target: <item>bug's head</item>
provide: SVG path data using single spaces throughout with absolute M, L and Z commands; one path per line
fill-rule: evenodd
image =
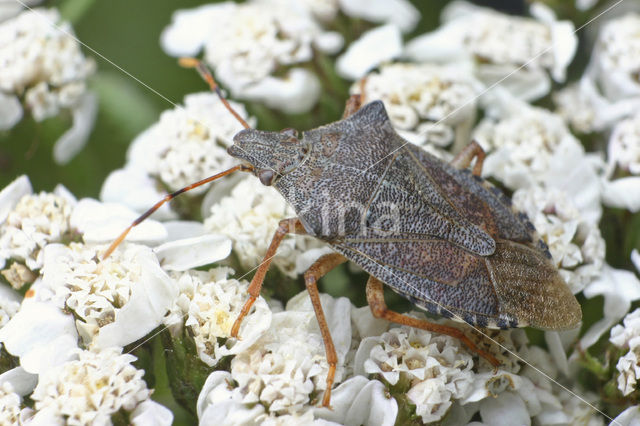
M 279 178 L 289 173 L 305 161 L 310 151 L 310 145 L 303 140 L 298 139 L 298 131 L 288 128 L 279 132 L 263 131 L 249 128 L 241 131 L 234 136 L 234 144 L 227 149 L 229 154 L 250 164 L 253 168 L 255 174 L 263 184 L 269 186 L 276 182 Z

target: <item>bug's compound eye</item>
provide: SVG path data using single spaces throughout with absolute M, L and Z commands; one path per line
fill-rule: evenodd
M 269 169 L 262 169 L 258 171 L 257 172 L 257 176 L 263 185 L 267 186 L 271 186 L 273 182 L 276 175 L 276 174 L 273 170 Z

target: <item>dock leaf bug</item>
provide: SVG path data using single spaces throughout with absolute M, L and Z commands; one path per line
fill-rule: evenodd
M 301 133 L 291 129 L 274 132 L 252 129 L 228 104 L 207 68 L 196 59 L 183 59 L 182 65 L 195 67 L 245 129 L 236 135 L 228 153 L 242 162 L 237 166 L 195 183 L 166 196 L 138 218 L 114 241 L 105 254 L 105 258 L 123 241 L 130 229 L 140 223 L 166 202 L 182 193 L 236 171 L 252 172 L 264 185 L 274 186 L 296 211 L 297 217 L 282 220 L 249 286 L 249 296 L 233 326 L 231 335 L 236 338 L 242 321 L 259 295 L 270 262 L 283 238 L 289 233 L 312 235 L 328 244 L 336 251 L 321 257 L 303 274 L 322 334 L 329 370 L 322 405 L 329 406 L 337 361 L 337 356 L 321 304 L 317 286 L 318 279 L 347 259 L 357 264 L 370 274 L 366 289 L 367 299 L 374 316 L 397 323 L 457 337 L 470 349 L 497 366 L 497 359 L 479 348 L 457 328 L 414 318 L 388 309 L 383 296 L 383 284 L 429 312 L 480 327 L 503 328 L 530 326 L 551 331 L 577 327 L 582 319 L 580 306 L 551 261 L 551 255 L 526 216 L 513 210 L 509 198 L 480 176 L 485 152 L 473 141 L 450 163 L 440 161 L 420 148 L 403 140 L 393 129 L 382 102 L 376 101 L 363 105 L 359 94 L 349 98 L 342 120 Z

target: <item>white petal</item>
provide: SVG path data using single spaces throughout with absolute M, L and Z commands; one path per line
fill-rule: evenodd
M 531 425 L 531 419 L 524 402 L 515 392 L 504 392 L 496 398 L 488 398 L 483 401 L 480 407 L 480 412 L 483 422 L 490 425 L 499 426 L 524 425 Z
M 160 43 L 164 51 L 168 54 L 175 57 L 189 57 L 196 56 L 204 46 L 210 32 L 215 30 L 216 23 L 211 20 L 211 16 L 216 14 L 219 10 L 224 8 L 233 7 L 232 2 L 218 3 L 220 4 L 202 6 L 197 8 L 174 11 L 171 24 L 163 30 L 160 39 Z
M 356 80 L 362 77 L 370 70 L 374 68 L 383 62 L 388 61 L 399 56 L 402 50 L 402 39 L 399 29 L 394 25 L 389 24 L 384 26 L 378 27 L 366 32 L 356 41 L 352 43 L 344 54 L 339 57 L 336 63 L 336 69 L 339 74 L 347 79 Z
M 118 169 L 110 173 L 104 182 L 100 194 L 100 200 L 107 203 L 118 203 L 126 206 L 139 213 L 143 213 L 157 202 L 163 198 L 166 194 L 158 190 L 156 181 L 147 174 L 144 169 L 133 164 L 129 167 Z M 154 217 L 159 220 L 172 219 L 177 216 L 170 208 L 167 202 L 154 213 Z
M 632 176 L 618 179 L 612 181 L 606 180 L 602 182 L 602 202 L 609 207 L 624 208 L 634 213 L 640 210 L 640 177 L 636 177 Z
M 640 406 L 636 405 L 628 408 L 618 415 L 610 425 L 621 426 L 640 426 Z
M 420 18 L 420 13 L 411 3 L 405 0 L 339 0 L 340 7 L 345 14 L 352 17 L 356 17 L 375 22 L 382 22 L 394 24 L 404 32 L 410 32 L 414 29 Z
M 22 119 L 23 113 L 22 106 L 16 96 L 5 94 L 0 91 L 0 130 L 6 130 L 10 129 L 18 123 Z
M 131 423 L 136 426 L 156 426 L 154 425 L 163 426 L 163 425 L 170 426 L 173 422 L 173 413 L 169 409 L 154 401 L 149 399 L 139 404 L 130 415 Z
M 390 426 L 394 424 L 397 416 L 398 406 L 395 399 L 387 396 L 385 386 L 377 380 L 369 380 L 362 376 L 354 376 L 335 388 L 332 394 L 332 409 L 322 408 L 317 408 L 313 411 L 318 417 L 343 424 L 382 426 Z
M 466 60 L 469 57 L 462 47 L 465 34 L 464 27 L 468 24 L 462 20 L 459 20 L 443 26 L 429 33 L 417 37 L 408 42 L 405 46 L 403 56 L 417 62 L 442 62 L 453 63 Z
M 101 203 L 92 199 L 85 198 L 79 201 L 72 214 L 70 220 L 70 225 L 82 233 L 84 241 L 88 243 L 111 242 L 137 218 L 138 214 L 121 205 L 112 203 Z M 147 219 L 139 225 L 133 228 L 127 237 L 127 241 L 138 241 L 150 243 L 157 243 L 167 238 L 167 232 L 161 224 L 153 220 Z
M 36 386 L 38 381 L 38 376 L 27 372 L 21 367 L 17 367 L 0 374 L 0 383 L 8 382 L 12 384 L 13 391 L 19 395 L 24 396 L 30 394 Z
M 552 24 L 551 28 L 551 32 L 554 60 L 554 65 L 551 71 L 554 80 L 558 82 L 564 82 L 566 77 L 566 70 L 573 58 L 577 49 L 578 41 L 573 23 L 569 21 L 563 21 Z M 536 3 L 538 6 L 542 3 Z
M 25 175 L 21 175 L 0 191 L 0 224 L 4 222 L 10 212 L 24 195 L 30 195 L 33 191 L 29 178 Z
M 178 292 L 174 282 L 160 267 L 156 258 L 150 249 L 138 245 L 139 249 L 135 255 L 140 263 L 141 269 L 141 275 L 139 283 L 133 287 L 130 299 L 118 312 L 113 323 L 101 327 L 98 335 L 92 344 L 97 348 L 122 347 L 139 339 L 161 324 L 162 320 L 167 312 Z
M 73 351 L 77 348 L 78 337 L 72 315 L 65 314 L 62 310 L 47 303 L 26 301 L 22 305 L 19 312 L 0 330 L 0 340 L 5 346 L 8 352 L 15 356 L 20 357 L 21 366 L 29 373 L 38 374 L 43 372 L 70 359 Z
M 167 241 L 172 241 L 187 238 L 202 236 L 206 231 L 204 226 L 201 222 L 193 221 L 187 221 L 177 220 L 173 221 L 162 222 L 168 234 Z
M 63 134 L 56 142 L 53 149 L 54 160 L 58 164 L 63 165 L 69 162 L 85 145 L 93 128 L 98 109 L 97 99 L 94 94 L 87 92 L 81 99 L 79 103 L 72 111 L 73 119 L 72 127 Z
M 283 78 L 268 76 L 256 83 L 238 89 L 234 94 L 239 98 L 259 101 L 264 103 L 268 106 L 290 114 L 307 113 L 316 103 L 320 94 L 320 84 L 317 78 L 314 74 L 307 70 L 299 68 L 296 68 L 289 71 L 289 73 Z
M 232 244 L 230 239 L 226 236 L 215 234 L 207 234 L 196 237 L 186 238 L 165 243 L 155 248 L 154 250 L 164 270 L 182 271 L 213 263 L 225 258 L 230 254 Z
M 265 411 L 264 407 L 260 404 L 256 404 L 253 408 L 249 409 L 246 404 L 234 399 L 232 391 L 228 389 L 228 384 L 232 379 L 230 373 L 223 371 L 214 371 L 207 379 L 198 397 L 197 406 L 197 412 L 200 425 L 235 424 L 254 424 L 257 417 Z
M 515 65 L 489 64 L 478 65 L 477 74 L 478 78 L 487 86 L 491 86 L 495 85 L 500 88 L 506 90 L 513 96 L 517 98 L 528 102 L 539 99 L 549 93 L 551 86 L 551 82 L 546 72 L 540 68 L 524 68 L 518 69 Z

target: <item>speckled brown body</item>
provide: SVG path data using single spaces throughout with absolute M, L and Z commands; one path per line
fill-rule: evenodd
M 240 131 L 228 153 L 251 164 L 263 184 L 274 185 L 294 208 L 307 233 L 328 243 L 337 251 L 417 305 L 433 313 L 461 319 L 473 325 L 504 328 L 528 325 L 544 329 L 564 329 L 576 327 L 581 321 L 580 307 L 550 260 L 550 254 L 526 216 L 513 211 L 508 198 L 498 190 L 465 169 L 461 170 L 439 160 L 413 144 L 407 144 L 392 128 L 382 102 L 376 101 L 365 106 L 348 118 L 304 133 L 300 141 L 295 131 L 265 132 L 251 129 Z

